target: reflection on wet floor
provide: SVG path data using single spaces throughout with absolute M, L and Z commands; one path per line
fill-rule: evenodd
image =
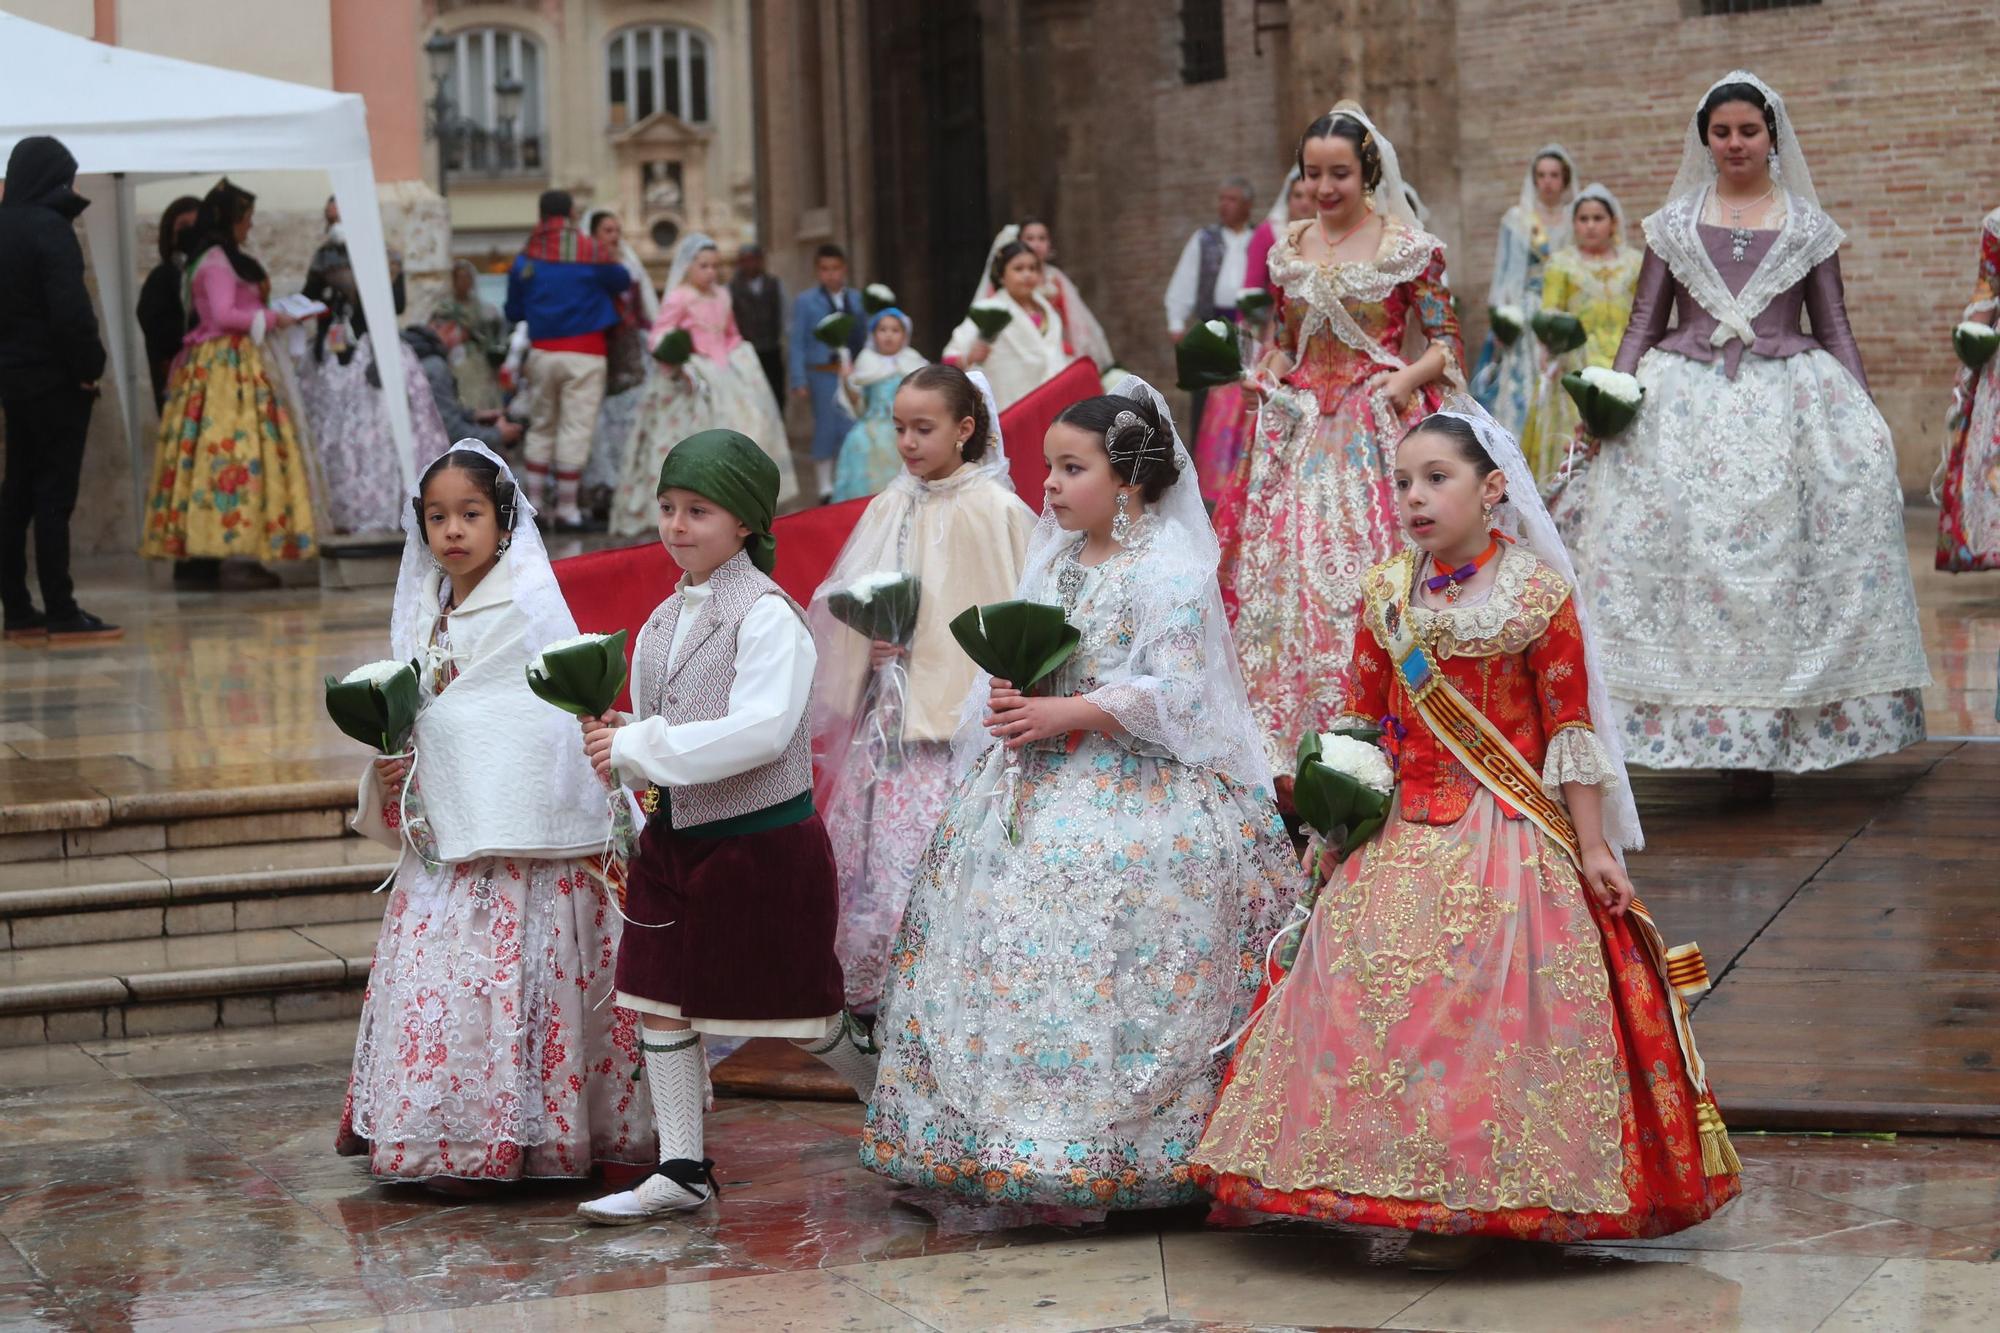
M 1097 1228 L 984 1230 L 942 1224 L 854 1162 L 861 1109 L 853 1104 L 725 1100 L 708 1129 L 726 1193 L 716 1205 L 657 1226 L 610 1231 L 578 1224 L 572 1210 L 592 1187 L 542 1183 L 476 1202 L 444 1201 L 413 1187 L 378 1185 L 332 1149 L 353 1025 L 336 1023 L 0 1051 L 0 1328 L 468 1327 L 662 1329 L 1051 1329 L 1259 1327 L 1829 1329 L 1985 1329 L 2000 1283 L 2000 1142 L 1744 1136 L 1746 1194 L 1715 1220 L 1675 1238 L 1626 1246 L 1502 1246 L 1457 1275 L 1411 1273 L 1400 1264 L 1402 1239 L 1286 1223 L 1243 1230 L 1204 1224 L 1198 1212 L 1123 1216 Z

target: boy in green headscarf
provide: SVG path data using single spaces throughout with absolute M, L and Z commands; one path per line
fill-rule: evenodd
M 634 1187 L 578 1207 L 585 1219 L 611 1225 L 636 1223 L 705 1204 L 716 1192 L 712 1161 L 702 1154 L 702 1037 L 787 1037 L 831 1065 L 867 1100 L 873 1089 L 876 1056 L 843 1006 L 843 978 L 834 950 L 839 893 L 833 852 L 811 796 L 810 699 L 816 656 L 802 609 L 769 578 L 777 551 L 771 525 L 779 490 L 778 468 L 751 439 L 731 430 L 709 430 L 684 439 L 667 455 L 659 483 L 659 536 L 684 576 L 641 631 L 634 649 L 632 687 L 636 716 L 584 719 L 586 749 L 599 773 L 643 789 L 647 823 L 629 868 L 627 914 L 617 967 L 617 1003 L 640 1013 L 662 1165 Z

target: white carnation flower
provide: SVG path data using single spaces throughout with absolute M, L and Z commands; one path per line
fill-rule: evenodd
M 1205 327 L 1212 335 L 1220 339 L 1230 337 L 1230 327 L 1225 321 L 1218 319 L 1213 319 L 1206 322 Z
M 1521 307 L 1515 304 L 1503 304 L 1493 309 L 1493 317 L 1506 322 L 1517 327 L 1523 327 L 1526 323 L 1526 318 Z
M 536 654 L 532 662 L 532 669 L 539 675 L 546 675 L 545 654 L 563 650 L 587 644 L 600 643 L 611 637 L 603 634 L 585 633 L 550 643 L 542 650 Z
M 1319 762 L 1370 789 L 1385 795 L 1394 787 L 1394 777 L 1386 759 L 1376 745 L 1348 735 L 1333 733 L 1323 733 L 1319 736 L 1321 749 Z
M 1642 389 L 1634 376 L 1603 367 L 1588 367 L 1578 373 L 1583 381 L 1627 406 L 1637 406 L 1642 398 Z
M 1997 331 L 1994 326 L 1978 320 L 1970 320 L 1961 322 L 1955 326 L 1955 333 L 1971 337 L 1982 338 L 1989 338 L 1995 336 Z
M 366 664 L 351 671 L 342 678 L 343 684 L 368 682 L 379 686 L 385 685 L 398 674 L 409 669 L 409 663 L 392 660 L 383 660 Z
M 975 310 L 984 310 L 1001 311 L 1012 315 L 1012 304 L 995 298 L 988 298 L 974 302 L 971 308 Z
M 878 593 L 906 582 L 908 575 L 898 571 L 880 571 L 866 575 L 851 584 L 844 590 L 857 604 L 868 605 Z
M 865 289 L 865 294 L 875 300 L 893 305 L 896 300 L 896 295 L 892 289 L 881 283 L 870 283 Z

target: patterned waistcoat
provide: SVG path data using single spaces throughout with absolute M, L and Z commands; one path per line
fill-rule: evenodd
M 714 571 L 709 578 L 710 597 L 689 632 L 677 661 L 669 661 L 683 598 L 678 591 L 655 611 L 644 632 L 642 707 L 648 715 L 659 715 L 671 724 L 719 719 L 727 714 L 734 677 L 738 632 L 744 618 L 763 596 L 778 595 L 803 619 L 804 611 L 741 552 Z M 812 786 L 810 727 L 811 709 L 808 705 L 785 750 L 775 761 L 716 782 L 675 788 L 670 793 L 671 824 L 677 830 L 753 813 L 799 796 Z
M 1213 317 L 1217 309 L 1215 293 L 1225 251 L 1223 232 L 1219 225 L 1212 224 L 1199 230 L 1198 270 L 1194 314 L 1196 320 L 1205 321 Z

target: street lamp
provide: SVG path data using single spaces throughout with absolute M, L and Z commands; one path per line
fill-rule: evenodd
M 434 87 L 433 97 L 428 105 L 429 119 L 427 134 L 438 141 L 438 189 L 441 197 L 448 195 L 448 178 L 450 143 L 455 130 L 454 121 L 456 107 L 447 90 L 447 83 L 453 73 L 457 43 L 441 32 L 435 32 L 423 45 Z
M 496 113 L 498 125 L 498 156 L 503 167 L 513 167 L 516 142 L 515 129 L 525 91 L 525 85 L 513 77 L 512 71 L 503 71 L 501 78 L 494 86 Z

